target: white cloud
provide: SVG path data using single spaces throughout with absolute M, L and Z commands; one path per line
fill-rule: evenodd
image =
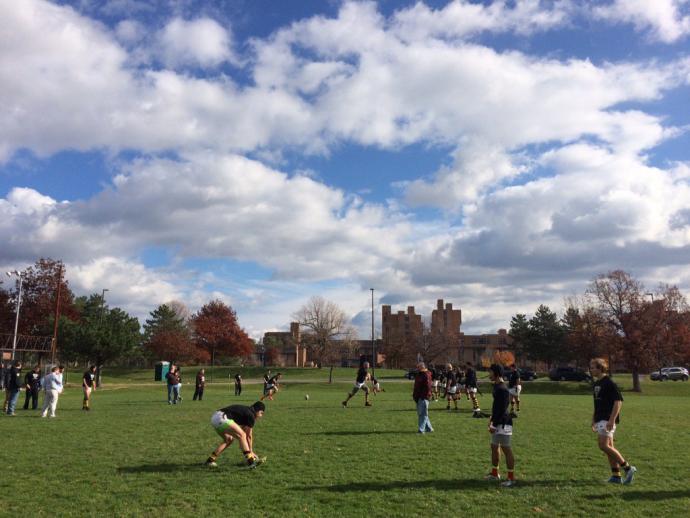
M 180 18 L 174 18 L 158 34 L 159 55 L 164 64 L 172 68 L 189 65 L 207 67 L 215 67 L 227 61 L 232 62 L 236 59 L 231 49 L 231 32 L 210 18 L 201 18 L 194 20 L 184 20 Z
M 632 23 L 638 31 L 647 31 L 652 39 L 667 43 L 674 43 L 690 34 L 690 17 L 687 0 L 614 0 L 611 4 L 596 6 L 592 10 L 594 17 L 620 23 Z
M 394 16 L 392 22 L 393 30 L 402 41 L 423 40 L 430 38 L 464 38 L 483 32 L 515 32 L 519 34 L 527 34 L 556 28 L 567 23 L 573 7 L 570 1 L 543 2 L 539 0 L 495 1 L 489 4 L 475 3 L 466 0 L 453 0 L 440 9 L 433 9 L 423 3 L 419 2 L 412 7 L 400 10 Z

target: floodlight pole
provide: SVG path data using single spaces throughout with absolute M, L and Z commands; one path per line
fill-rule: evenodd
M 375 370 L 377 362 L 376 351 L 374 324 L 374 288 L 370 288 L 371 294 L 371 328 L 372 350 L 372 374 L 375 375 Z
M 15 358 L 17 341 L 18 331 L 18 325 L 21 302 L 22 294 L 23 274 L 25 273 L 22 271 L 15 270 L 10 272 L 6 272 L 8 278 L 15 274 L 19 279 L 19 287 L 16 308 L 15 326 L 14 327 L 13 344 L 11 358 L 12 362 Z
M 661 352 L 658 338 L 656 336 L 655 338 L 657 349 L 657 358 L 659 366 L 659 375 L 661 379 L 662 369 L 663 367 L 661 359 Z M 654 310 L 654 295 L 652 292 L 644 294 L 651 297 L 652 311 Z

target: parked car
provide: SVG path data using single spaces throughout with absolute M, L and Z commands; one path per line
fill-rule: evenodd
M 581 369 L 573 367 L 557 367 L 549 370 L 549 378 L 553 381 L 589 381 L 592 379 L 589 373 Z
M 404 374 L 404 378 L 408 379 L 409 380 L 413 380 L 415 377 L 418 371 L 417 369 L 410 369 Z
M 527 368 L 519 368 L 517 369 L 520 375 L 521 380 L 526 381 L 532 381 L 536 379 L 538 377 L 536 372 L 534 370 Z
M 660 381 L 671 380 L 676 381 L 680 380 L 684 381 L 688 381 L 689 377 L 689 373 L 687 369 L 682 367 L 666 367 L 668 368 L 663 368 L 659 371 L 652 372 L 650 375 L 650 379 L 656 381 Z

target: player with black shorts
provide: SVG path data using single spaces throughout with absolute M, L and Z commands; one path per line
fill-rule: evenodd
M 617 484 L 631 484 L 637 470 L 635 466 L 631 466 L 614 446 L 614 434 L 616 430 L 616 426 L 620 421 L 620 411 L 622 406 L 623 398 L 617 385 L 608 375 L 608 362 L 602 358 L 596 358 L 590 361 L 590 371 L 595 381 L 593 385 L 594 409 L 592 420 L 592 430 L 598 434 L 598 447 L 607 455 L 611 469 L 612 474 L 607 482 Z M 621 467 L 625 472 L 625 477 L 621 478 Z
M 248 468 L 254 468 L 267 460 L 257 456 L 253 449 L 254 441 L 253 429 L 257 420 L 264 416 L 265 404 L 257 400 L 252 406 L 233 405 L 220 409 L 213 413 L 211 420 L 211 424 L 216 432 L 223 438 L 223 441 L 206 460 L 206 466 L 217 467 L 216 461 L 219 455 L 236 439 L 243 454 Z
M 342 407 L 347 407 L 347 404 L 352 397 L 360 390 L 364 391 L 365 399 L 365 406 L 372 406 L 368 399 L 369 395 L 369 389 L 366 384 L 366 382 L 370 376 L 368 370 L 369 366 L 369 362 L 364 362 L 358 370 L 355 383 L 352 391 L 348 394 L 346 399 L 342 403 Z

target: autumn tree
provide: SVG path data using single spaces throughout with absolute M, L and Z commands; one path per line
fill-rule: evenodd
M 687 358 L 690 347 L 690 309 L 685 298 L 676 286 L 661 285 L 655 294 L 646 294 L 652 297 L 650 301 L 645 301 L 642 307 L 639 324 L 642 329 L 641 334 L 649 345 L 648 350 L 653 358 L 647 358 L 648 362 L 660 368 L 671 364 L 682 363 Z
M 19 334 L 35 336 L 51 336 L 53 332 L 53 326 L 58 290 L 60 293 L 60 314 L 72 320 L 78 319 L 78 315 L 74 303 L 74 296 L 66 279 L 64 264 L 60 261 L 42 258 L 23 272 L 22 296 L 18 332 Z M 11 301 L 9 307 L 5 306 L 4 313 L 10 308 L 16 308 L 16 302 L 18 294 L 18 281 L 17 279 L 14 288 L 9 291 Z M 5 314 L 0 321 L 7 321 L 7 315 Z M 12 319 L 12 330 L 14 325 L 14 320 Z
M 347 336 L 353 336 L 354 332 L 344 311 L 334 303 L 326 300 L 319 296 L 314 296 L 293 315 L 293 319 L 299 323 L 301 327 L 307 329 L 303 334 L 303 343 L 310 349 L 320 367 L 325 360 L 333 361 L 326 354 L 337 339 Z
M 596 301 L 598 309 L 620 338 L 620 351 L 623 362 L 632 374 L 633 390 L 641 393 L 640 373 L 650 362 L 652 358 L 648 349 L 649 327 L 643 324 L 643 311 L 647 310 L 644 298 L 645 291 L 642 283 L 635 279 L 627 272 L 620 270 L 615 270 L 599 276 L 592 281 L 588 289 L 588 293 Z
M 566 335 L 565 339 L 567 348 L 571 356 L 578 365 L 587 365 L 592 358 L 599 357 L 608 357 L 609 363 L 613 363 L 618 347 L 619 338 L 614 329 L 600 311 L 585 301 L 580 303 L 571 299 L 562 318 L 562 322 Z
M 235 311 L 229 306 L 219 300 L 214 300 L 204 305 L 191 319 L 194 340 L 198 348 L 206 352 L 213 361 L 216 354 L 228 357 L 244 357 L 250 355 L 254 349 L 254 343 L 248 335 L 239 325 Z

